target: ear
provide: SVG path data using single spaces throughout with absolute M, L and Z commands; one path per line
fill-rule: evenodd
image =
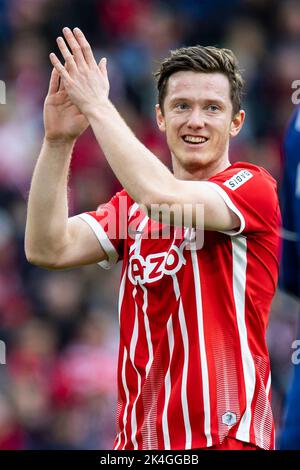
M 156 112 L 156 119 L 158 127 L 161 132 L 165 132 L 166 128 L 165 122 L 165 118 L 159 104 L 156 104 L 155 108 Z
M 230 127 L 230 137 L 235 137 L 240 131 L 243 125 L 245 118 L 245 112 L 244 110 L 240 110 L 233 118 Z

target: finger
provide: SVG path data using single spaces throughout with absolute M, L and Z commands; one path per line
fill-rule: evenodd
M 70 80 L 71 77 L 65 68 L 61 63 L 55 54 L 56 53 L 50 53 L 49 57 L 51 62 L 53 66 L 56 70 L 60 77 L 66 80 Z
M 101 59 L 99 63 L 99 67 L 100 71 L 104 77 L 105 80 L 109 87 L 109 82 L 107 68 L 107 60 L 105 57 Z
M 81 50 L 84 56 L 86 63 L 91 66 L 97 65 L 96 61 L 89 43 L 80 29 L 76 27 L 73 31 L 77 41 L 81 48 Z
M 65 90 L 64 84 L 62 79 L 60 76 L 59 83 L 59 91 L 61 91 Z M 69 66 L 67 62 L 66 63 L 65 61 L 64 66 L 68 73 L 70 72 L 70 70 Z
M 57 39 L 57 43 L 60 51 L 62 55 L 66 62 L 68 71 L 71 71 L 76 69 L 76 64 L 74 58 L 71 53 L 62 37 L 58 37 Z
M 71 50 L 77 65 L 82 65 L 86 62 L 80 45 L 71 30 L 67 27 L 66 27 L 64 28 L 63 29 L 63 33 L 66 40 Z
M 62 78 L 60 78 L 59 87 L 59 91 L 63 91 L 65 89 Z
M 108 81 L 107 64 L 107 60 L 105 57 L 101 59 L 99 63 L 99 68 L 100 70 Z
M 65 62 L 64 65 L 65 68 L 68 73 L 70 73 L 70 64 L 67 62 Z M 61 91 L 65 89 L 64 84 L 62 79 L 60 79 L 60 85 L 59 90 Z
M 55 68 L 53 68 L 51 74 L 49 85 L 48 94 L 49 95 L 53 94 L 57 92 L 59 88 L 59 75 Z

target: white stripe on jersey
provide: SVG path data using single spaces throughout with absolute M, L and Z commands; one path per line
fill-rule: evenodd
M 261 420 L 260 431 L 259 435 L 260 441 L 258 445 L 259 445 L 265 449 L 267 448 L 270 441 L 270 440 L 269 436 L 265 436 L 265 424 L 267 416 L 269 410 L 271 405 L 270 402 L 271 397 L 268 395 L 270 395 L 271 383 L 271 372 L 270 370 L 266 388 L 266 402 L 264 411 Z M 274 443 L 275 441 L 275 434 L 274 435 Z M 274 433 L 275 433 L 275 429 L 274 428 Z
M 117 252 L 100 223 L 97 222 L 94 217 L 86 213 L 82 213 L 77 216 L 86 222 L 90 227 L 93 231 L 99 241 L 101 246 L 107 255 L 109 260 L 103 260 L 98 263 L 102 268 L 106 269 L 110 269 L 117 261 L 119 256 Z
M 243 215 L 238 208 L 237 208 L 228 195 L 225 190 L 224 190 L 217 184 L 213 182 L 205 181 L 201 183 L 204 184 L 208 185 L 216 191 L 222 198 L 226 204 L 238 217 L 240 221 L 240 227 L 236 230 L 224 231 L 220 231 L 220 233 L 223 233 L 231 236 L 235 236 L 238 235 L 244 230 L 245 226 L 245 220 Z
M 139 207 L 138 203 L 135 202 L 130 208 L 128 216 L 128 220 L 129 220 Z
M 192 439 L 190 422 L 187 395 L 187 377 L 189 361 L 189 343 L 187 329 L 186 325 L 184 312 L 180 296 L 180 292 L 177 277 L 176 275 L 172 275 L 175 294 L 177 301 L 179 298 L 179 318 L 180 326 L 184 349 L 184 361 L 182 378 L 181 391 L 181 398 L 185 429 L 186 440 L 185 449 L 191 449 Z
M 271 403 L 271 370 L 270 371 L 266 388 L 266 392 L 268 397 L 269 402 Z M 276 434 L 276 430 L 274 425 L 273 428 L 273 435 L 274 449 L 275 451 Z
M 194 242 L 191 247 L 191 256 L 193 269 L 195 290 L 196 301 L 197 317 L 199 341 L 201 366 L 203 393 L 204 417 L 204 431 L 206 436 L 207 442 L 207 447 L 210 447 L 212 444 L 211 429 L 210 412 L 210 400 L 209 381 L 207 359 L 206 354 L 203 321 L 202 299 L 201 290 L 200 272 L 198 263 L 197 252 Z M 194 229 L 192 229 L 191 235 L 194 235 Z
M 123 430 L 119 434 L 118 441 L 115 447 L 115 450 L 117 450 L 120 444 L 121 440 L 121 433 L 123 432 L 124 433 L 124 437 L 125 439 L 123 448 L 123 450 L 127 443 L 126 427 L 127 423 L 127 413 L 129 402 L 129 391 L 127 386 L 125 368 L 126 368 L 127 356 L 127 352 L 125 347 L 124 350 L 123 356 L 122 371 L 122 382 L 126 397 L 126 405 L 124 410 L 123 419 Z
M 118 438 L 117 442 L 114 448 L 114 450 L 117 450 L 120 444 L 121 440 L 121 432 L 119 432 L 117 436 Z
M 269 398 L 271 383 L 271 372 L 270 370 L 269 375 L 266 387 L 266 393 L 269 400 L 270 396 Z
M 233 268 L 233 293 L 236 310 L 238 330 L 239 332 L 241 348 L 241 354 L 243 367 L 246 398 L 246 409 L 242 417 L 236 434 L 236 438 L 245 441 L 249 442 L 250 434 L 251 416 L 252 418 L 251 407 L 254 394 L 256 378 L 255 373 L 255 366 L 248 342 L 247 329 L 245 318 L 245 303 L 246 281 L 247 255 L 247 239 L 243 235 L 235 238 L 231 238 L 232 246 Z
M 125 268 L 124 271 L 120 286 L 119 294 L 118 307 L 119 325 L 121 322 L 121 308 L 123 300 L 125 289 L 125 285 L 127 272 L 127 268 Z M 125 368 L 127 357 L 127 353 L 125 347 L 124 350 L 123 358 L 122 373 L 122 382 L 128 404 L 129 393 L 127 385 L 125 372 Z M 126 427 L 127 415 L 127 408 L 125 408 L 123 418 L 123 429 L 124 433 L 126 433 L 125 429 Z M 118 437 L 118 441 L 114 449 L 118 449 L 121 439 L 121 433 L 119 433 Z M 125 435 L 125 441 L 127 441 L 126 434 Z M 125 413 L 125 409 L 126 411 L 126 416 Z M 125 417 L 125 422 L 124 420 Z
M 147 290 L 145 286 L 141 284 L 140 287 L 142 288 L 144 295 L 144 300 L 142 309 L 144 314 L 144 321 L 146 336 L 149 355 L 149 359 L 145 369 L 145 378 L 147 378 L 153 361 L 153 347 L 151 339 L 151 333 L 148 316 L 147 317 L 148 299 L 148 294 Z
M 259 445 L 265 448 L 269 441 L 269 435 L 265 444 L 266 439 L 264 439 L 265 423 L 267 416 L 268 411 L 270 407 L 269 398 L 269 394 L 271 383 L 271 373 L 270 371 L 266 387 L 266 401 L 265 406 L 262 417 L 261 416 L 260 430 L 259 435 L 260 441 Z
M 144 285 L 140 285 L 143 291 L 144 295 L 144 300 L 142 308 L 144 316 L 144 322 L 147 344 L 148 348 L 149 358 L 145 370 L 145 380 L 147 379 L 149 372 L 153 362 L 153 347 L 151 339 L 151 333 L 148 316 L 147 317 L 148 299 L 148 293 L 146 288 Z M 156 413 L 157 410 L 155 405 L 151 409 L 152 413 L 148 412 L 145 420 L 144 425 L 147 430 L 147 449 L 152 449 L 151 439 L 152 435 L 151 426 L 152 422 L 156 422 L 157 418 Z M 153 420 L 153 411 L 155 415 Z M 155 440 L 156 444 L 157 446 L 157 440 Z M 144 449 L 144 444 L 143 447 Z
M 168 369 L 165 378 L 165 402 L 162 417 L 162 423 L 164 443 L 164 447 L 166 450 L 170 450 L 170 444 L 169 431 L 167 415 L 168 407 L 171 391 L 171 386 L 170 367 L 172 359 L 174 347 L 174 336 L 173 332 L 172 313 L 167 323 L 167 329 L 168 337 L 169 351 L 170 357 Z
M 140 252 L 140 246 L 142 235 L 142 233 L 141 233 L 147 223 L 149 219 L 148 216 L 145 216 L 145 217 L 140 223 L 137 229 L 134 243 L 132 244 L 130 248 L 129 253 L 132 253 L 132 251 L 135 251 L 135 254 L 139 254 Z
M 123 276 L 120 284 L 119 295 L 118 305 L 118 309 L 119 325 L 121 324 L 121 309 L 124 295 L 125 291 L 126 278 L 127 274 L 127 266 L 124 270 Z
M 133 291 L 133 296 L 135 304 L 135 320 L 133 333 L 130 344 L 130 358 L 133 366 L 136 371 L 137 375 L 138 383 L 138 389 L 137 394 L 135 400 L 133 404 L 131 418 L 131 427 L 132 431 L 131 436 L 131 440 L 135 449 L 138 449 L 138 445 L 136 439 L 137 428 L 136 413 L 136 403 L 140 396 L 141 392 L 141 376 L 136 367 L 134 362 L 135 356 L 135 350 L 138 337 L 138 307 L 135 301 L 135 298 L 137 291 L 135 287 Z M 147 364 L 148 372 L 150 368 L 153 360 L 153 347 L 151 341 L 151 334 L 150 329 L 149 322 L 146 311 L 148 305 L 147 302 L 147 292 L 145 287 L 144 290 L 144 301 L 143 305 L 144 321 L 148 346 L 149 360 Z M 137 233 L 133 244 L 130 249 L 130 254 L 134 249 L 135 255 L 138 255 L 140 252 L 142 237 L 142 233 L 139 233 L 143 230 L 149 219 L 146 215 L 140 223 L 137 229 Z M 135 212 L 132 210 L 131 215 Z M 134 205 L 132 209 L 136 206 Z
M 136 439 L 137 424 L 136 419 L 136 403 L 141 391 L 141 376 L 136 368 L 134 360 L 135 358 L 135 352 L 138 336 L 138 307 L 135 302 L 135 319 L 133 332 L 130 345 L 130 356 L 131 362 L 137 374 L 138 382 L 138 390 L 137 395 L 132 407 L 131 420 L 131 427 L 132 431 L 131 438 L 135 450 L 138 449 L 138 445 Z M 137 291 L 134 287 L 133 294 L 133 298 L 135 298 Z

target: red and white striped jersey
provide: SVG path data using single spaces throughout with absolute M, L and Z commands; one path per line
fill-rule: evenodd
M 274 426 L 271 408 L 270 365 L 265 336 L 270 306 L 276 286 L 278 274 L 279 230 L 280 213 L 275 181 L 264 169 L 248 163 L 236 163 L 204 182 L 219 193 L 230 208 L 240 219 L 240 228 L 230 232 L 205 231 L 203 248 L 193 249 L 194 228 L 169 227 L 170 237 L 162 237 L 163 225 L 150 219 L 123 190 L 96 211 L 78 215 L 90 225 L 108 256 L 108 261 L 99 263 L 107 269 L 118 260 L 123 260 L 119 299 L 120 342 L 118 369 L 118 401 L 117 432 L 114 449 L 186 449 L 207 447 L 219 444 L 228 436 L 268 449 L 274 449 Z

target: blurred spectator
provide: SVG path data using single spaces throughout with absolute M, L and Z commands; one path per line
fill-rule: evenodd
M 106 448 L 110 446 L 110 436 L 114 433 L 115 399 L 115 393 L 116 372 L 115 367 L 116 359 L 116 353 L 108 342 L 110 331 L 106 318 L 91 313 L 78 325 L 77 334 L 57 363 L 54 373 L 52 387 L 52 396 L 58 413 L 55 419 L 63 419 L 65 423 L 65 431 L 58 433 L 54 425 L 54 435 L 56 440 L 62 444 L 76 448 Z
M 12 404 L 6 397 L 0 394 L 0 450 L 21 450 L 25 448 L 24 432 L 20 423 L 17 417 Z

